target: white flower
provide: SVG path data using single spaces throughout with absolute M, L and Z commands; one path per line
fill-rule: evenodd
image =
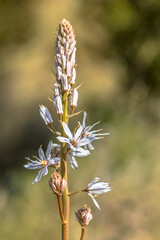
M 108 183 L 102 182 L 97 182 L 101 179 L 97 177 L 93 179 L 91 183 L 89 183 L 85 191 L 89 193 L 88 194 L 92 199 L 97 208 L 100 209 L 99 205 L 95 199 L 95 197 L 99 195 L 100 194 L 105 193 L 111 191 L 111 188 L 110 188 Z
M 69 128 L 65 122 L 62 122 L 63 128 L 68 138 L 59 136 L 57 138 L 60 142 L 64 142 L 68 143 L 69 147 L 76 153 L 76 151 L 78 155 L 81 152 L 85 152 L 87 151 L 83 149 L 80 147 L 84 146 L 90 142 L 90 140 L 85 137 L 83 139 L 81 136 L 83 130 L 83 126 L 80 126 L 76 131 L 74 134 L 72 134 Z M 88 151 L 87 152 L 88 154 Z
M 60 158 L 58 157 L 53 158 L 51 157 L 52 141 L 50 141 L 47 148 L 46 155 L 45 155 L 43 150 L 41 146 L 40 147 L 38 151 L 39 153 L 39 158 L 35 156 L 33 157 L 37 160 L 32 160 L 29 158 L 25 158 L 30 162 L 24 165 L 25 168 L 33 170 L 34 169 L 40 169 L 37 176 L 33 182 L 33 184 L 37 182 L 41 179 L 42 175 L 44 176 L 48 174 L 48 166 L 50 166 L 56 164 L 60 161 Z
M 49 111 L 44 105 L 39 105 L 40 109 L 39 109 L 41 117 L 42 117 L 46 125 L 49 125 L 53 123 L 53 120 Z
M 85 121 L 86 121 L 87 113 L 84 111 L 83 121 L 82 126 L 83 126 L 82 137 L 86 137 L 86 138 L 90 139 L 90 143 L 88 144 L 87 144 L 90 149 L 93 150 L 94 150 L 94 148 L 91 143 L 93 141 L 98 139 L 102 139 L 103 137 L 101 136 L 108 135 L 110 134 L 108 133 L 99 133 L 102 129 L 95 130 L 91 131 L 91 129 L 96 125 L 100 123 L 98 122 L 97 122 L 91 126 L 86 126 Z M 81 125 L 80 122 L 79 125 Z
M 89 155 L 90 153 L 89 151 L 82 148 L 82 147 L 90 142 L 90 139 L 80 137 L 83 129 L 83 126 L 80 126 L 74 134 L 72 134 L 69 128 L 65 122 L 62 122 L 63 127 L 65 132 L 67 136 L 68 137 L 64 137 L 58 136 L 57 138 L 60 142 L 64 142 L 67 143 L 68 147 L 68 155 L 70 163 L 72 168 L 77 169 L 78 167 L 78 165 L 75 158 L 77 155 L 77 157 L 81 157 Z

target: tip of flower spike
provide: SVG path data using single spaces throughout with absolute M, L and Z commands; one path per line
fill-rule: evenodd
M 67 21 L 64 17 L 61 21 L 61 23 L 63 23 L 67 22 Z

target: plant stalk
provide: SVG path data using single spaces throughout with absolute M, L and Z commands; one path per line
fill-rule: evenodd
M 62 224 L 62 240 L 69 240 L 69 204 L 68 187 L 67 170 L 67 163 L 66 159 L 67 151 L 67 144 L 65 143 L 61 143 L 61 165 L 62 173 L 61 171 L 62 177 L 63 178 L 64 178 L 66 182 L 66 186 L 62 196 L 63 204 L 63 211 L 64 221 Z M 63 92 L 62 95 L 62 100 L 63 110 L 62 121 L 66 123 L 68 126 L 68 96 L 67 92 Z M 62 127 L 62 136 L 65 137 L 66 137 L 66 135 Z
M 59 208 L 59 211 L 61 219 L 62 224 L 64 224 L 64 219 L 63 212 L 62 208 L 61 199 L 60 195 L 57 195 L 58 204 Z
M 82 227 L 81 237 L 80 240 L 83 240 L 84 238 L 85 231 L 85 227 Z

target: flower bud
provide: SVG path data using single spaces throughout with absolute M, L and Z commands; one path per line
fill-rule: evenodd
M 39 105 L 40 109 L 39 109 L 41 117 L 42 117 L 46 125 L 49 125 L 53 123 L 53 120 L 49 111 L 44 105 Z
M 71 100 L 71 106 L 72 108 L 76 108 L 77 106 L 78 96 L 78 92 L 76 88 L 74 88 L 72 93 Z
M 82 227 L 86 227 L 92 219 L 91 209 L 88 207 L 86 206 L 88 205 L 84 205 L 82 208 L 76 211 L 75 210 L 75 215 L 78 222 L 80 223 Z
M 51 176 L 49 181 L 49 185 L 53 192 L 58 195 L 62 195 L 66 186 L 66 182 L 65 179 L 62 178 L 60 174 L 56 171 L 54 171 L 54 172 Z
M 54 96 L 56 97 L 60 95 L 59 88 L 57 84 L 58 83 L 54 83 Z
M 69 87 L 68 89 L 68 82 L 67 75 L 66 74 L 62 74 L 61 76 L 62 90 L 64 91 L 68 91 Z
M 72 73 L 72 77 L 70 83 L 72 85 L 76 84 L 75 83 L 76 75 L 76 70 L 77 69 L 73 68 Z
M 61 96 L 56 96 L 55 99 L 55 104 L 57 112 L 58 115 L 62 115 L 63 114 L 63 110 L 62 103 Z

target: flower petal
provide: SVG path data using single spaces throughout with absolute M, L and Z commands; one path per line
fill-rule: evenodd
M 68 155 L 71 166 L 73 169 L 78 169 L 78 165 L 76 160 L 74 156 L 70 153 Z
M 70 140 L 73 140 L 73 136 L 69 128 L 65 122 L 62 122 L 63 128 L 66 134 Z
M 32 183 L 33 184 L 37 182 L 41 179 L 43 173 L 42 170 L 42 168 L 38 173 L 37 177 L 35 179 Z
M 58 136 L 57 139 L 61 142 L 63 142 L 70 143 L 69 139 L 64 137 Z
M 42 169 L 43 176 L 44 176 L 48 174 L 48 170 L 47 166 L 43 168 Z
M 92 199 L 96 207 L 100 210 L 100 207 L 98 203 L 92 195 L 93 194 L 88 194 Z
M 47 160 L 49 159 L 51 155 L 52 141 L 53 140 L 51 140 L 48 145 L 46 152 L 46 156 Z
M 89 151 L 84 149 L 80 147 L 75 150 L 77 151 L 73 151 L 73 155 L 78 157 L 82 157 L 90 155 L 90 152 Z
M 81 125 L 77 130 L 74 136 L 74 139 L 77 140 L 80 136 L 83 130 L 83 125 Z
M 84 110 L 83 121 L 83 126 L 85 129 L 85 123 L 87 115 L 87 114 Z
M 53 158 L 48 161 L 48 166 L 56 164 L 60 161 L 60 158 L 56 157 L 58 158 Z
M 95 177 L 92 181 L 93 182 L 89 183 L 87 189 L 88 187 L 88 190 L 98 181 L 101 179 L 99 177 Z
M 94 148 L 90 142 L 88 145 L 88 146 L 90 150 L 94 150 Z
M 36 164 L 28 163 L 23 166 L 26 168 L 32 170 L 37 169 L 41 169 L 42 168 L 41 164 Z
M 45 160 L 45 155 L 43 150 L 41 146 L 40 147 L 38 150 L 39 156 L 41 160 Z

